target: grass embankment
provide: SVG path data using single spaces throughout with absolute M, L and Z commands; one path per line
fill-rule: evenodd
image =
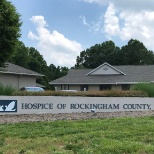
M 141 118 L 119 118 L 96 120 L 70 121 L 39 122 L 31 123 L 5 124 L 0 124 L 0 154 L 154 154 L 154 117 L 143 117 Z

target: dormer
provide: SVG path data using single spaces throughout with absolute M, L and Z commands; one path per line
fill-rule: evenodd
M 119 70 L 109 64 L 105 62 L 106 63 L 104 63 L 90 72 L 87 74 L 86 73 L 87 77 L 89 75 L 126 75 L 126 74 Z

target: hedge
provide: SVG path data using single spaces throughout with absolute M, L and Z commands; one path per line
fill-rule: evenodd
M 56 91 L 52 91 L 36 92 L 24 92 L 22 91 L 23 92 L 17 91 L 19 92 L 15 92 L 11 95 L 16 96 L 73 96 L 90 97 L 148 97 L 147 93 L 139 90 L 119 91 L 121 90 L 107 90 L 103 91 L 90 91 L 82 92 L 84 91 L 76 92 L 72 92 Z

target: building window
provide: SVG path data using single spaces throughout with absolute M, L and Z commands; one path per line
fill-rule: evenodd
M 111 90 L 112 86 L 113 85 L 104 84 L 106 85 L 100 85 L 100 91 L 105 90 Z
M 87 85 L 81 85 L 81 91 L 88 91 L 89 86 Z
M 61 85 L 61 90 L 69 90 L 69 85 Z
M 122 90 L 130 90 L 130 84 L 125 84 L 123 85 L 122 86 Z

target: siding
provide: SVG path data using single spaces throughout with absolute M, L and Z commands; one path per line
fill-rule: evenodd
M 99 91 L 100 90 L 100 86 L 98 85 L 89 85 L 89 91 Z
M 36 86 L 36 77 L 34 76 L 26 76 L 22 75 L 8 74 L 0 74 L 0 83 L 4 85 L 4 86 L 9 85 L 10 85 L 15 88 L 18 89 L 22 88 L 20 87 L 29 86 Z
M 112 89 L 115 90 L 122 90 L 122 85 L 112 85 Z
M 36 86 L 36 78 L 33 76 L 21 76 L 17 79 L 19 79 L 19 88 L 26 86 Z
M 100 85 L 89 85 L 88 91 L 100 91 Z M 74 90 L 81 91 L 81 85 L 69 85 L 69 90 Z M 110 89 L 117 90 L 122 90 L 122 85 L 112 85 L 112 88 Z M 57 86 L 57 91 L 61 90 L 61 85 L 55 85 L 56 88 Z
M 79 85 L 69 85 L 69 90 L 75 90 L 80 91 L 81 90 L 81 86 Z

